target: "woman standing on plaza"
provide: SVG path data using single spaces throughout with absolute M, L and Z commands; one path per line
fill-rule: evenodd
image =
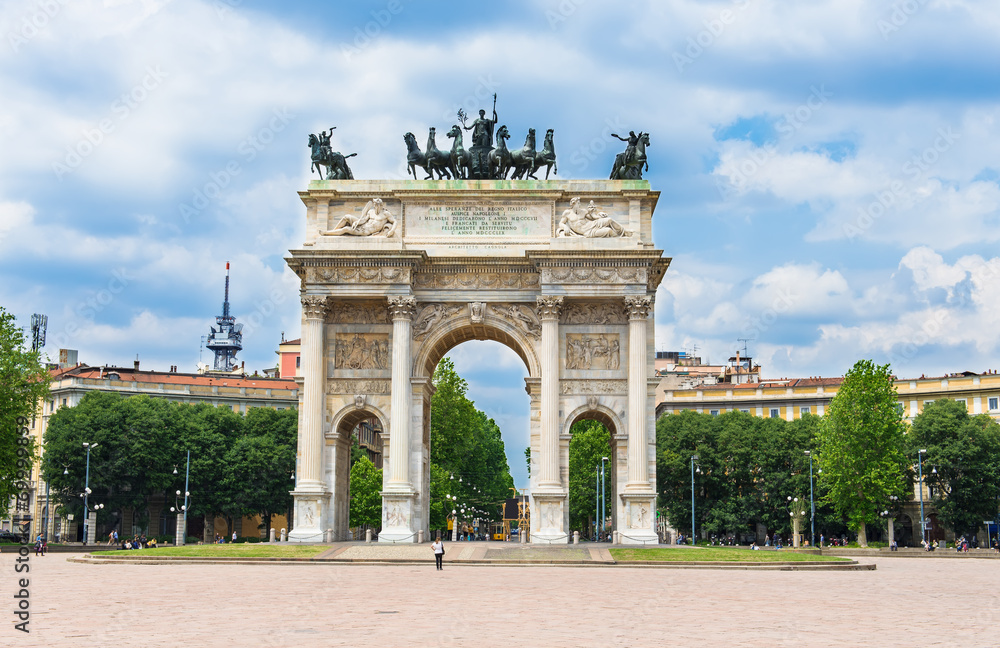
M 444 553 L 444 546 L 439 535 L 431 546 L 435 557 L 436 565 L 436 570 L 442 570 L 442 566 Z

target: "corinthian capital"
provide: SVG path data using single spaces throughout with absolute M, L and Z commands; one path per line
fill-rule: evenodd
M 538 315 L 541 320 L 550 320 L 559 318 L 564 300 L 562 296 L 540 296 L 536 298 L 536 308 Z
M 647 296 L 626 296 L 624 299 L 626 312 L 630 320 L 644 320 L 648 318 L 652 305 L 652 298 Z
M 326 296 L 306 295 L 301 298 L 304 319 L 323 319 L 326 306 Z
M 403 319 L 408 320 L 412 320 L 416 306 L 416 298 L 409 296 L 390 296 L 388 299 L 388 308 L 390 315 L 393 320 L 398 320 Z

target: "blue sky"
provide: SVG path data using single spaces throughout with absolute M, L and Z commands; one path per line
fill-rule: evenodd
M 220 308 L 225 262 L 231 261 L 233 311 L 248 327 L 242 359 L 251 370 L 273 365 L 280 335 L 299 336 L 297 284 L 282 258 L 303 239 L 303 208 L 296 194 L 310 180 L 306 135 L 336 124 L 335 147 L 360 154 L 351 163 L 358 178 L 401 178 L 405 175 L 403 133 L 450 126 L 458 106 L 471 113 L 498 95 L 498 113 L 518 143 L 528 128 L 555 128 L 560 178 L 606 177 L 619 144 L 608 133 L 642 129 L 651 133 L 649 182 L 662 193 L 654 221 L 655 240 L 674 261 L 656 297 L 657 349 L 698 351 L 707 361 L 725 360 L 745 337 L 767 376 L 841 375 L 859 357 L 890 363 L 901 377 L 998 368 L 1000 314 L 1000 134 L 998 128 L 1000 6 L 967 0 L 781 2 L 776 0 L 601 2 L 590 0 L 523 0 L 492 8 L 454 2 L 279 3 L 262 0 L 103 2 L 51 0 L 0 4 L 0 296 L 0 303 L 26 323 L 34 311 L 49 315 L 49 354 L 69 346 L 88 364 L 129 364 L 138 353 L 144 367 L 194 369 L 201 340 Z M 502 347 L 468 343 L 452 353 L 476 403 L 502 425 L 517 483 L 523 483 L 527 417 L 520 359 Z

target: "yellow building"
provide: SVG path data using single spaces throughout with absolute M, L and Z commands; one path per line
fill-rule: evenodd
M 28 425 L 39 449 L 43 449 L 43 438 L 49 419 L 59 408 L 76 406 L 89 391 L 117 392 L 127 396 L 143 394 L 176 402 L 194 404 L 202 403 L 229 408 L 244 415 L 250 408 L 265 407 L 298 409 L 299 386 L 294 380 L 239 374 L 193 374 L 177 372 L 174 366 L 168 372 L 140 370 L 138 361 L 130 368 L 106 366 L 91 366 L 76 363 L 76 351 L 60 350 L 61 363 L 50 370 L 52 380 L 49 399 L 40 404 L 38 414 Z M 32 470 L 28 500 L 23 505 L 11 507 L 11 517 L 0 521 L 0 528 L 7 530 L 28 523 L 31 536 L 47 532 L 47 537 L 74 540 L 78 537 L 77 520 L 61 519 L 53 509 L 51 516 L 47 510 L 48 497 L 45 482 L 40 479 L 40 456 Z M 149 529 L 141 529 L 150 536 L 174 534 L 174 518 L 169 509 L 173 502 L 152 501 L 149 508 Z M 257 536 L 260 518 L 254 517 L 234 521 L 237 536 Z M 203 536 L 206 541 L 213 540 L 216 534 L 227 535 L 226 521 L 219 517 L 213 524 L 204 525 Z M 117 521 L 119 534 L 129 536 L 140 530 L 134 529 L 130 513 L 123 511 L 123 518 Z M 285 516 L 272 516 L 272 528 L 289 528 Z M 189 529 L 195 530 L 189 518 Z

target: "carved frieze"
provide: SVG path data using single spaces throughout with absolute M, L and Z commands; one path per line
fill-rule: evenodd
M 349 283 L 353 284 L 362 283 L 375 284 L 398 283 L 410 283 L 410 269 L 403 267 L 368 267 L 341 266 L 337 267 L 306 267 L 306 283 L 327 283 L 334 284 Z
M 419 339 L 426 335 L 433 327 L 458 313 L 463 310 L 463 306 L 456 304 L 434 303 L 422 304 L 417 310 L 412 329 L 412 335 L 414 339 Z
M 389 324 L 389 316 L 384 302 L 370 302 L 342 301 L 330 300 L 327 315 L 327 321 L 331 323 L 384 324 Z
M 564 380 L 560 382 L 560 394 L 567 395 L 595 394 L 614 395 L 620 395 L 627 394 L 627 380 Z
M 539 275 L 535 273 L 519 272 L 508 273 L 488 272 L 479 273 L 473 272 L 459 272 L 455 273 L 422 273 L 415 275 L 415 287 L 419 289 L 431 289 L 435 288 L 480 290 L 489 289 L 511 289 L 520 290 L 537 288 L 539 284 Z
M 336 338 L 334 360 L 334 368 L 339 369 L 388 369 L 390 365 L 390 347 L 387 334 L 356 334 L 338 334 Z
M 552 283 L 575 284 L 580 283 L 595 284 L 610 283 L 614 284 L 621 283 L 647 283 L 647 268 L 631 267 L 610 268 L 568 267 L 541 268 L 541 279 L 543 283 Z
M 541 332 L 541 325 L 533 310 L 528 306 L 524 304 L 490 304 L 489 309 L 492 314 L 510 322 L 529 336 L 536 339 L 540 338 Z
M 621 302 L 571 302 L 562 310 L 561 324 L 596 324 L 605 325 L 626 323 L 626 316 Z
M 378 394 L 382 395 L 391 393 L 391 382 L 388 380 L 383 380 L 359 379 L 355 380 L 347 379 L 332 380 L 327 382 L 327 393 L 332 394 Z
M 566 334 L 566 369 L 591 370 L 597 369 L 616 370 L 620 368 L 620 343 L 618 334 Z

